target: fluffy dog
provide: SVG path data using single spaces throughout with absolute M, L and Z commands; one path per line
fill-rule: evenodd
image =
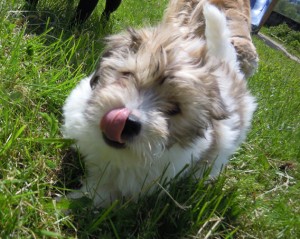
M 199 178 L 203 167 L 212 166 L 211 177 L 216 176 L 244 139 L 251 122 L 252 115 L 256 107 L 255 100 L 248 91 L 245 77 L 256 68 L 257 56 L 249 34 L 250 27 L 245 16 L 248 31 L 241 31 L 239 37 L 253 52 L 240 54 L 235 47 L 234 40 L 237 30 L 231 31 L 242 14 L 230 17 L 231 10 L 225 6 L 227 2 L 237 2 L 228 0 L 221 1 L 189 0 L 171 0 L 162 23 L 157 26 L 137 30 L 131 29 L 108 38 L 107 45 L 96 71 L 90 76 L 82 80 L 67 99 L 63 109 L 64 119 L 63 132 L 65 137 L 75 139 L 76 145 L 84 157 L 87 175 L 80 190 L 70 194 L 70 198 L 78 198 L 85 195 L 93 199 L 95 206 L 107 206 L 115 199 L 125 197 L 136 198 L 159 180 L 170 180 L 188 165 L 199 168 Z M 240 5 L 234 4 L 233 8 L 237 13 Z M 245 8 L 250 7 L 248 2 L 244 0 Z M 241 21 L 239 26 L 244 27 Z

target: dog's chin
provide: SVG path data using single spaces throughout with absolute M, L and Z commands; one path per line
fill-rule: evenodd
M 120 143 L 116 141 L 111 140 L 108 138 L 107 138 L 105 134 L 103 134 L 103 138 L 105 143 L 109 146 L 116 149 L 122 149 L 126 148 L 126 144 L 124 143 Z

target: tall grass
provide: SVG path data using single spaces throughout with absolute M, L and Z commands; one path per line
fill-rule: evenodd
M 101 1 L 97 10 L 86 24 L 78 28 L 69 28 L 68 24 L 72 14 L 73 5 L 65 1 L 41 0 L 36 12 L 22 13 L 24 2 L 20 0 L 1 2 L 0 27 L 0 238 L 259 238 L 300 238 L 299 171 L 300 116 L 299 111 L 300 93 L 299 82 L 300 70 L 299 65 L 278 52 L 269 48 L 256 38 L 255 42 L 260 56 L 260 66 L 256 75 L 249 80 L 249 86 L 256 97 L 259 105 L 248 140 L 234 157 L 228 168 L 215 183 L 205 185 L 203 180 L 199 182 L 191 175 L 183 179 L 173 180 L 167 192 L 161 187 L 151 196 L 141 197 L 138 203 L 128 202 L 117 202 L 107 209 L 92 210 L 90 201 L 86 199 L 72 202 L 65 200 L 57 202 L 55 197 L 78 185 L 84 167 L 78 154 L 69 150 L 72 142 L 62 139 L 60 131 L 61 120 L 61 108 L 65 99 L 71 90 L 82 77 L 93 71 L 103 48 L 102 39 L 108 34 L 120 31 L 130 25 L 138 27 L 159 21 L 167 1 L 125 0 L 106 27 L 101 27 L 98 19 L 103 8 Z M 24 21 L 26 16 L 29 22 Z

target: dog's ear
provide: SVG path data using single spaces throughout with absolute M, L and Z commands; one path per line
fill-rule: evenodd
M 127 30 L 129 34 L 131 40 L 130 49 L 135 52 L 137 52 L 143 41 L 142 37 L 141 36 L 136 30 L 132 28 L 128 28 L 128 30 Z
M 119 53 L 123 51 L 119 49 L 124 49 L 124 52 L 132 51 L 133 52 L 137 52 L 143 41 L 143 37 L 140 32 L 132 28 L 128 28 L 127 31 L 122 32 L 122 33 L 110 36 L 106 38 L 106 52 L 116 51 L 114 50 L 118 49 Z
M 208 92 L 209 104 L 206 105 L 206 110 L 208 111 L 210 115 L 213 119 L 220 120 L 228 118 L 229 113 L 223 100 L 218 87 L 217 84 L 214 84 Z
M 209 110 L 212 117 L 217 120 L 222 120 L 228 118 L 228 114 L 229 115 L 225 105 L 221 98 L 214 98 L 216 99 L 212 102 L 211 107 Z
M 100 80 L 100 77 L 98 73 L 97 75 L 97 70 L 91 78 L 90 81 L 90 86 L 93 90 L 94 89 Z

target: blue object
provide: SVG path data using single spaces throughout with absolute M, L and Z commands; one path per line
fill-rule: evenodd
M 271 0 L 250 0 L 251 12 L 251 23 L 254 28 L 259 26 L 262 19 L 268 8 L 271 3 Z

